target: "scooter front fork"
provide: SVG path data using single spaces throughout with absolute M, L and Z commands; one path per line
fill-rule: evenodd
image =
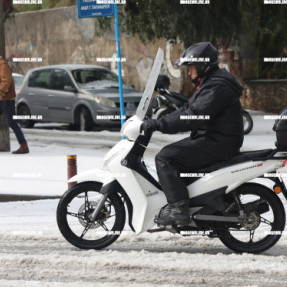
M 92 213 L 90 217 L 90 219 L 93 223 L 94 222 L 101 210 L 104 205 L 105 202 L 110 193 L 114 191 L 118 187 L 116 181 L 111 181 L 113 182 L 108 183 L 102 187 L 100 191 L 102 194 L 102 196 L 98 202 L 98 204 L 94 211 Z
M 99 201 L 97 206 L 91 215 L 90 219 L 93 223 L 100 212 L 102 208 L 103 207 L 106 200 L 109 194 L 107 193 L 103 194 L 103 195 Z

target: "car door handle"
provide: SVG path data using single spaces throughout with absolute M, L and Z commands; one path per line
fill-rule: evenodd
M 31 95 L 29 96 L 34 96 L 34 93 L 31 92 L 27 94 Z
M 54 97 L 55 96 L 51 94 L 47 95 L 50 97 Z

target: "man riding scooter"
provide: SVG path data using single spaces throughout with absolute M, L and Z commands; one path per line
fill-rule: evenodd
M 228 160 L 237 154 L 243 142 L 243 130 L 242 109 L 239 99 L 242 92 L 242 88 L 233 76 L 225 70 L 218 67 L 218 51 L 210 42 L 201 42 L 191 46 L 183 52 L 176 64 L 180 66 L 185 64 L 188 68 L 188 74 L 194 82 L 199 84 L 198 90 L 190 100 L 188 104 L 176 111 L 157 120 L 149 119 L 144 121 L 141 128 L 147 136 L 156 131 L 169 134 L 191 131 L 190 137 L 184 139 L 164 147 L 157 155 L 155 159 L 158 176 L 163 190 L 167 198 L 168 206 L 163 210 L 155 221 L 158 225 L 187 225 L 189 221 L 189 198 L 186 184 L 180 176 L 181 172 L 194 172 L 198 169 L 206 167 L 220 161 Z

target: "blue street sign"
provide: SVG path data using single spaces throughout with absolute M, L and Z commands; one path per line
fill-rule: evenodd
M 79 18 L 96 17 L 109 17 L 114 16 L 114 5 L 112 4 L 97 4 L 97 0 L 77 0 L 78 16 Z

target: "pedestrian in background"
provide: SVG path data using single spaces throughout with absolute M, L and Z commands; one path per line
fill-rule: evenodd
M 0 56 L 0 116 L 4 112 L 6 115 L 9 126 L 13 130 L 20 145 L 19 149 L 13 152 L 13 154 L 22 154 L 29 153 L 29 149 L 26 140 L 20 127 L 17 122 L 12 118 L 15 114 L 15 101 L 16 97 L 14 80 L 12 76 L 12 72 L 7 62 Z

